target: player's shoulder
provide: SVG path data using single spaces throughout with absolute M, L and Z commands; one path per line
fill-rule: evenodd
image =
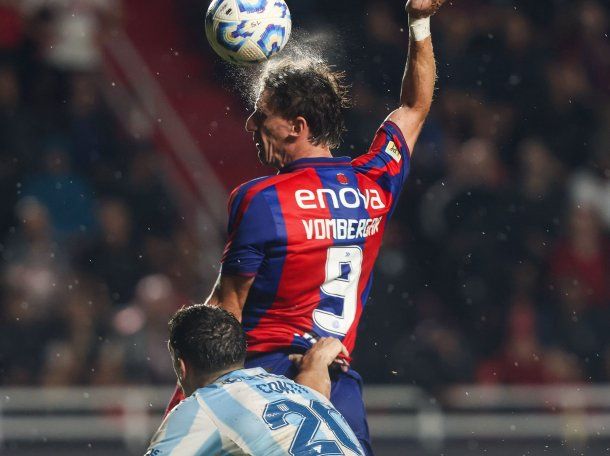
M 387 132 L 400 138 L 402 142 L 406 143 L 406 140 L 404 138 L 404 134 L 401 128 L 394 121 L 386 119 L 380 126 L 377 131 L 383 130 Z
M 180 402 L 170 411 L 166 418 L 166 423 L 184 423 L 191 422 L 201 412 L 201 408 L 195 394 L 193 394 Z
M 277 185 L 285 182 L 297 179 L 301 173 L 295 173 L 283 174 L 281 173 L 276 175 L 266 176 L 254 179 L 238 186 L 231 193 L 229 200 L 229 205 L 230 211 L 242 210 L 249 205 L 252 200 L 257 197 L 264 198 L 264 195 L 274 191 Z
M 199 389 L 193 394 L 201 404 L 205 404 L 207 409 L 213 414 L 238 413 L 242 408 L 252 404 L 253 400 L 257 398 L 256 387 L 267 372 L 262 369 L 241 369 L 232 372 L 220 378 L 213 383 Z
M 230 194 L 230 201 L 236 201 L 243 198 L 246 194 L 251 193 L 259 191 L 260 187 L 264 187 L 265 182 L 272 176 L 264 176 L 262 177 L 256 178 L 241 184 L 234 188 Z
M 400 154 L 410 156 L 409 148 L 402 130 L 397 124 L 390 120 L 385 120 L 378 129 L 376 133 L 373 148 L 377 145 L 376 142 L 379 142 L 378 146 L 384 146 L 385 151 L 391 156 L 396 159 Z
M 369 150 L 365 153 L 357 157 L 352 161 L 352 165 L 357 172 L 367 174 L 371 172 L 377 172 L 390 173 L 392 176 L 401 174 L 406 176 L 410 165 L 410 151 L 402 131 L 398 125 L 390 120 L 385 120 L 378 129 L 375 135 Z
M 191 409 L 196 406 L 197 402 L 194 394 L 190 396 L 185 398 L 181 401 L 172 409 L 170 413 L 178 412 L 183 413 L 186 411 Z
M 271 176 L 262 176 L 264 177 L 257 178 L 242 184 L 238 186 L 231 192 L 228 203 L 228 207 L 230 220 L 233 220 L 238 214 L 243 213 L 256 194 L 259 194 L 262 189 L 266 187 L 268 181 Z
M 242 200 L 247 197 L 250 198 L 271 187 L 283 180 L 283 175 L 275 175 L 265 176 L 253 179 L 238 186 L 230 193 L 230 201 L 237 202 Z

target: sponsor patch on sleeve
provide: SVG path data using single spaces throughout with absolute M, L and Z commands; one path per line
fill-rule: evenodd
M 402 157 L 398 148 L 394 142 L 390 141 L 387 145 L 385 149 L 385 152 L 389 155 L 398 163 L 400 163 Z

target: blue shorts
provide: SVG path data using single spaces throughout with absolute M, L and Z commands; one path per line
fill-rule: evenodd
M 348 372 L 337 371 L 331 373 L 331 402 L 344 417 L 359 440 L 367 456 L 373 456 L 365 408 L 362 396 L 362 378 L 357 372 L 350 368 Z M 245 368 L 261 367 L 271 373 L 294 379 L 298 372 L 293 362 L 288 359 L 288 354 L 281 352 L 263 354 L 249 357 L 245 364 Z

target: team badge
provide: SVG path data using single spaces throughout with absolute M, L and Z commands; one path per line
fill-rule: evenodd
M 336 177 L 337 177 L 338 182 L 343 185 L 347 185 L 349 182 L 348 178 L 342 173 L 338 173 Z
M 400 162 L 402 158 L 400 152 L 397 147 L 393 141 L 390 141 L 387 145 L 385 149 L 385 152 L 393 158 L 396 162 L 400 163 Z

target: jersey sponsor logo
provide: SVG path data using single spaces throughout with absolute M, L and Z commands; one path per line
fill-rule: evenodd
M 389 155 L 399 164 L 402 158 L 402 157 L 399 150 L 396 145 L 393 141 L 390 141 L 387 145 L 385 149 L 385 152 Z
M 295 198 L 298 206 L 302 209 L 322 209 L 327 208 L 327 201 L 329 206 L 335 209 L 343 208 L 354 209 L 364 206 L 365 209 L 384 209 L 386 206 L 378 190 L 374 189 L 366 189 L 364 194 L 354 188 L 348 187 L 336 191 L 332 189 L 321 188 L 314 191 L 304 189 L 295 191 Z
M 365 238 L 378 233 L 382 217 L 370 219 L 314 219 L 302 220 L 306 235 L 308 240 L 317 239 L 315 240 L 331 239 L 340 240 Z

